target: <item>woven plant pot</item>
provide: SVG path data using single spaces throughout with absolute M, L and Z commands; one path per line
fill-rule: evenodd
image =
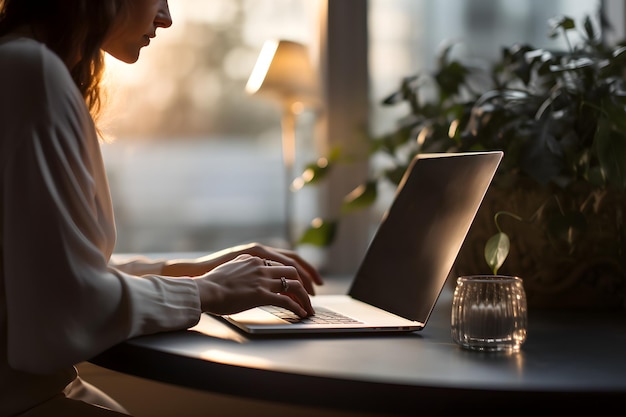
M 523 279 L 528 301 L 529 308 L 579 308 L 609 310 L 624 310 L 626 299 L 626 193 L 613 190 L 595 190 L 587 183 L 576 183 L 565 189 L 543 187 L 528 179 L 517 179 L 513 185 L 508 186 L 495 182 L 489 190 L 456 261 L 456 273 L 463 275 L 490 272 L 484 257 L 484 246 L 489 237 L 497 232 L 493 216 L 499 211 L 508 211 L 520 216 L 525 220 L 519 221 L 509 216 L 500 216 L 498 221 L 503 232 L 509 234 L 511 245 L 509 256 L 498 272 L 502 274 L 519 276 Z

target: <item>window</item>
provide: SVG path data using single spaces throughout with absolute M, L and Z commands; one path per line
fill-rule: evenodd
M 280 110 L 277 103 L 246 95 L 244 88 L 262 45 L 266 39 L 283 38 L 308 44 L 317 34 L 316 20 L 317 2 L 295 0 L 185 0 L 170 2 L 174 24 L 171 28 L 158 30 L 151 46 L 143 50 L 139 62 L 130 66 L 111 59 L 108 63 L 109 111 L 101 120 L 102 128 L 113 140 L 103 147 L 115 209 L 118 232 L 117 252 L 209 251 L 252 240 L 271 241 L 282 233 L 284 179 L 281 158 Z M 312 147 L 312 117 L 305 112 L 298 122 L 299 160 L 309 160 Z

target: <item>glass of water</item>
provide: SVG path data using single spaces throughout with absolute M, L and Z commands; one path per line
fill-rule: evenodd
M 462 276 L 458 278 L 452 301 L 451 330 L 453 340 L 462 347 L 472 350 L 485 351 L 500 351 L 513 352 L 518 351 L 527 338 L 527 309 L 526 296 L 523 286 L 523 281 L 520 277 L 496 275 L 474 275 L 472 276 Z

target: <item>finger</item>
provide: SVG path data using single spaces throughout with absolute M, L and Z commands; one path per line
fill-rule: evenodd
M 285 249 L 278 249 L 267 247 L 263 245 L 252 244 L 240 249 L 247 253 L 257 257 L 261 258 L 260 262 L 264 263 L 263 259 L 274 262 L 278 262 L 284 265 L 290 265 L 296 268 L 301 279 L 305 287 L 310 294 L 315 294 L 313 283 L 322 285 L 323 281 L 317 270 L 294 251 Z
M 280 262 L 269 259 L 257 258 L 267 268 L 266 270 L 269 277 L 281 279 L 281 284 L 283 279 L 288 278 L 299 281 L 306 288 L 305 292 L 309 293 L 313 293 L 314 291 L 310 281 L 303 280 L 299 275 L 296 267 L 292 266 L 284 265 Z M 283 289 L 283 291 L 274 291 L 277 292 L 287 293 L 287 290 Z
M 301 257 L 298 253 L 291 251 L 284 251 L 282 250 L 278 252 L 286 259 L 276 259 L 282 263 L 289 264 L 295 266 L 298 270 L 299 274 L 306 277 L 311 282 L 313 282 L 319 285 L 323 285 L 323 280 L 318 271 L 310 264 Z
M 315 314 L 315 311 L 312 306 L 311 301 L 307 292 L 299 280 L 292 279 L 288 279 L 285 277 L 280 277 L 280 279 L 274 281 L 273 288 L 275 293 L 285 296 L 299 305 L 305 312 L 305 316 Z M 302 315 L 295 311 L 292 309 L 297 314 Z
M 296 278 L 300 280 L 306 289 L 309 294 L 315 294 L 315 290 L 313 284 L 313 278 L 309 272 L 299 264 L 286 256 L 277 256 L 272 260 L 266 259 L 265 265 L 270 266 L 268 265 L 284 266 L 289 265 L 289 267 L 295 268 L 297 273 L 294 278 Z M 321 278 L 318 279 L 317 283 L 321 283 Z M 280 257 L 282 259 L 278 261 L 275 259 Z
M 277 261 L 275 261 L 268 259 L 263 259 L 264 266 L 272 267 L 273 266 L 283 266 L 285 265 Z
M 286 294 L 289 290 L 289 283 L 286 278 L 287 277 L 280 277 L 282 287 L 282 291 L 279 292 Z
M 295 267 L 291 266 L 274 266 L 270 267 L 264 267 L 264 275 L 270 278 L 275 279 L 280 279 L 281 277 L 285 277 L 289 279 L 297 280 L 301 281 L 301 280 Z
M 270 277 L 276 280 L 277 278 L 280 282 L 280 286 L 273 292 L 287 294 L 299 294 L 298 298 L 303 300 L 310 305 L 309 295 L 311 292 L 306 286 L 307 283 L 301 279 L 295 267 L 289 266 L 283 266 L 281 267 L 272 267 L 269 270 L 271 274 Z M 292 283 L 298 283 L 295 290 L 291 289 Z M 279 286 L 275 282 L 274 287 Z
M 310 316 L 315 313 L 311 313 L 304 308 L 297 302 L 289 296 L 280 294 L 273 294 L 272 298 L 269 300 L 268 304 L 276 306 L 281 307 L 292 312 L 298 316 L 304 318 Z
M 306 308 L 303 306 L 293 297 L 289 295 L 281 294 L 273 294 L 272 298 L 269 304 L 284 308 L 291 311 L 300 317 L 308 317 L 314 315 L 315 313 L 314 309 L 311 307 Z

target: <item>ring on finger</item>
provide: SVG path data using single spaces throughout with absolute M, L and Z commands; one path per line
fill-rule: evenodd
M 282 277 L 280 278 L 283 289 L 283 292 L 287 292 L 289 288 L 289 283 L 287 281 L 285 277 Z
M 271 263 L 272 262 L 266 259 L 263 260 L 265 266 L 272 266 Z

